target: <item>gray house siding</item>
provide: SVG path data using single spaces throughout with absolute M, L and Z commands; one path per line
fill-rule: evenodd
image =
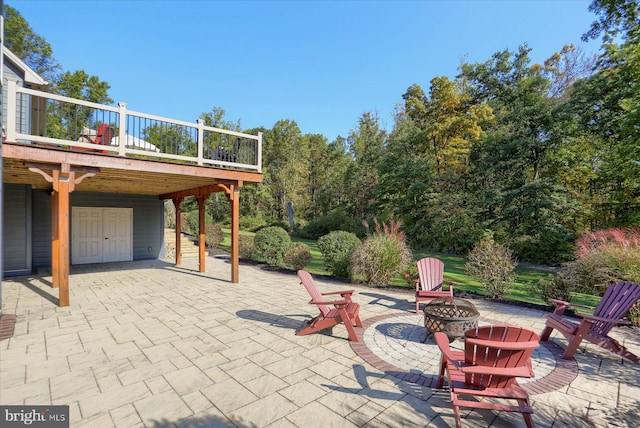
M 31 232 L 31 187 L 26 185 L 4 184 L 3 191 L 3 255 L 4 270 L 6 274 L 16 274 L 31 272 L 31 242 L 30 238 Z
M 39 190 L 34 190 L 32 193 L 33 208 L 32 213 L 32 237 L 33 267 L 51 266 L 51 215 L 52 211 L 51 204 L 51 197 L 49 191 Z
M 163 202 L 154 196 L 142 195 L 72 192 L 71 197 L 71 207 L 133 208 L 133 260 L 158 259 L 164 255 L 163 243 L 164 223 L 164 217 Z M 33 259 L 34 267 L 51 266 L 51 202 L 50 195 L 46 192 L 34 192 L 33 203 Z
M 24 87 L 24 75 L 21 70 L 5 58 L 3 66 L 4 79 L 13 79 L 18 81 L 17 85 L 20 87 Z M 20 105 L 16 113 L 17 122 L 26 128 L 19 130 L 22 131 L 30 129 L 30 125 L 28 122 L 28 113 L 30 110 L 30 105 Z M 2 126 L 6 128 L 7 108 L 8 103 L 7 100 L 7 92 L 4 88 L 5 86 L 3 82 L 2 101 Z

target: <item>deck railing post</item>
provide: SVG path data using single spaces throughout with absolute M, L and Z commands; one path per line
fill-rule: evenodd
M 257 168 L 259 173 L 263 172 L 262 171 L 262 148 L 263 134 L 262 132 L 258 132 L 258 136 L 257 145 L 258 145 L 257 150 L 258 151 L 257 156 Z
M 118 103 L 119 111 L 119 132 L 118 137 L 119 141 L 118 150 L 118 155 L 123 157 L 126 156 L 125 150 L 126 148 L 126 129 L 127 103 L 120 102 Z
M 197 138 L 197 163 L 200 167 L 204 164 L 203 160 L 204 138 L 204 119 L 197 119 L 197 127 L 198 131 Z
M 7 119 L 5 132 L 7 141 L 15 142 L 17 138 L 16 122 L 17 102 L 17 79 L 11 78 L 7 78 L 7 107 L 6 109 Z

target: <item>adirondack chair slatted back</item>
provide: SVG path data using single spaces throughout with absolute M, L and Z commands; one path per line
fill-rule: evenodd
M 640 285 L 632 282 L 620 282 L 609 286 L 605 294 L 596 308 L 594 315 L 599 317 L 618 320 L 623 318 L 640 297 Z M 592 324 L 591 332 L 599 335 L 606 336 L 615 324 L 610 322 L 597 321 Z
M 97 135 L 94 141 L 95 144 L 104 145 L 109 145 L 113 136 L 113 129 L 107 124 L 101 124 L 98 129 Z
M 539 336 L 533 331 L 519 327 L 502 325 L 489 325 L 470 330 L 465 333 L 465 363 L 472 365 L 499 368 L 509 368 L 529 366 L 532 352 L 539 346 Z M 512 376 L 486 375 L 467 373 L 465 377 L 465 382 L 471 385 L 494 388 L 508 388 L 516 382 L 516 378 Z
M 307 272 L 303 270 L 299 270 L 297 273 L 301 282 L 307 291 L 314 301 L 324 301 L 324 298 L 318 289 L 311 275 Z M 331 310 L 329 306 L 325 305 L 317 305 L 318 308 L 323 315 L 323 316 L 327 316 L 330 310 Z
M 419 275 L 421 290 L 428 291 L 441 289 L 444 279 L 444 264 L 441 260 L 433 258 L 425 258 L 418 260 L 417 265 Z

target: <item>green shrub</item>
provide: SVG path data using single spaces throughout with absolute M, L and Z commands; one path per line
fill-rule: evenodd
M 170 228 L 175 229 L 176 225 L 176 217 L 175 206 L 171 200 L 165 200 L 163 206 L 164 204 L 164 228 Z
M 262 228 L 267 224 L 265 220 L 261 218 L 257 217 L 247 216 L 241 216 L 239 222 L 239 228 L 246 231 L 255 232 Z
M 254 239 L 254 237 L 249 235 L 239 235 L 239 255 L 241 258 L 251 260 L 255 252 L 256 254 L 256 249 Z
M 412 254 L 406 242 L 404 233 L 400 231 L 401 223 L 397 221 L 391 221 L 387 224 L 380 225 L 375 219 L 376 231 L 365 239 L 361 246 L 354 249 L 350 259 L 351 275 L 354 280 L 363 279 L 368 285 L 388 285 L 390 278 L 394 275 L 401 272 L 412 259 Z M 366 229 L 369 225 L 365 224 Z
M 310 248 L 307 244 L 300 242 L 295 242 L 290 245 L 285 252 L 284 257 L 287 266 L 292 268 L 297 271 L 304 268 L 311 259 L 311 253 Z
M 353 250 L 361 244 L 360 240 L 354 233 L 343 231 L 333 231 L 317 239 L 317 244 L 324 258 L 325 264 L 330 272 L 334 275 L 340 277 L 349 277 L 349 259 Z
M 285 251 L 291 244 L 291 240 L 288 234 L 283 228 L 270 226 L 259 230 L 254 237 L 256 252 L 264 258 L 267 264 L 274 266 L 279 266 L 283 264 Z
M 291 228 L 288 222 L 284 221 L 273 221 L 268 225 L 271 227 L 279 227 L 283 229 L 288 233 L 291 231 Z
M 549 299 L 557 299 L 566 301 L 570 301 L 572 286 L 559 275 L 550 275 L 546 277 L 540 277 L 537 282 L 531 285 L 530 290 L 532 295 L 537 295 L 546 303 L 553 305 L 549 301 Z
M 501 298 L 507 291 L 511 289 L 516 278 L 515 270 L 516 262 L 512 257 L 512 253 L 507 247 L 495 242 L 493 238 L 493 234 L 489 231 L 469 253 L 469 260 L 465 266 L 466 273 L 479 281 L 492 298 Z
M 192 232 L 189 225 L 188 218 L 189 213 L 185 212 L 180 212 L 181 226 L 180 228 L 182 233 L 192 234 Z
M 207 247 L 214 248 L 218 248 L 220 244 L 224 238 L 223 232 L 221 226 L 217 224 L 205 224 L 205 243 Z
M 199 230 L 199 210 L 194 210 L 186 213 L 186 220 L 188 231 L 187 233 L 189 233 L 193 236 L 199 235 L 200 231 Z M 205 215 L 205 235 L 206 233 L 206 225 L 214 223 L 210 216 Z M 182 225 L 184 227 L 184 221 Z
M 230 218 L 231 207 L 230 203 L 226 197 L 221 193 L 214 193 L 207 201 L 205 211 L 207 216 L 211 217 L 212 221 L 219 223 L 223 223 L 225 220 Z
M 572 259 L 573 244 L 575 237 L 571 232 L 564 228 L 559 226 L 553 228 L 541 226 L 543 229 L 534 234 L 525 234 L 517 236 L 512 239 L 508 237 L 506 241 L 513 250 L 519 260 L 526 260 L 535 263 L 539 263 L 551 266 L 558 266 L 567 261 Z
M 297 231 L 297 236 L 307 239 L 312 239 L 316 240 L 325 235 L 333 231 L 341 230 L 353 233 L 357 236 L 364 236 L 365 232 L 360 220 L 349 216 L 343 210 L 337 210 L 329 214 L 310 221 Z
M 196 209 L 196 211 L 192 211 L 187 213 L 187 227 L 189 231 L 190 234 L 195 236 L 199 234 L 199 213 Z M 206 220 L 205 223 L 206 225 Z

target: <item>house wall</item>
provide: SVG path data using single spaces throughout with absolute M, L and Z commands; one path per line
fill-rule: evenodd
M 73 192 L 70 196 L 71 207 L 78 207 L 133 208 L 133 260 L 156 259 L 164 256 L 163 240 L 164 236 L 164 215 L 163 202 L 154 196 L 79 192 Z M 49 193 L 44 191 L 33 191 L 33 267 L 51 266 L 51 199 Z
M 31 233 L 31 186 L 3 183 L 3 235 L 2 239 L 3 251 L 3 267 L 6 274 L 23 274 L 31 271 L 31 241 L 30 237 Z
M 24 76 L 23 72 L 18 69 L 14 64 L 8 61 L 5 56 L 3 63 L 3 79 L 8 79 L 6 78 L 18 80 L 18 86 L 24 86 Z M 2 126 L 6 128 L 7 106 L 7 92 L 5 88 L 5 84 L 3 81 L 2 90 Z M 22 112 L 17 112 L 18 115 L 22 114 L 23 116 L 19 122 L 22 123 L 26 120 L 26 110 Z

